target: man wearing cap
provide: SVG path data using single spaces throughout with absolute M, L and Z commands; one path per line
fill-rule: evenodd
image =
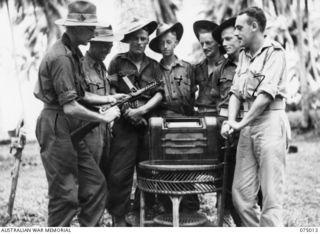
M 85 91 L 83 82 L 84 76 L 80 60 L 82 55 L 77 46 L 84 45 L 93 37 L 94 29 L 99 24 L 96 17 L 96 7 L 91 3 L 84 1 L 76 1 L 68 5 L 68 15 L 66 19 L 57 20 L 56 24 L 66 26 L 66 31 L 61 38 L 48 51 L 40 64 L 38 80 L 34 92 L 35 96 L 44 103 L 44 107 L 37 121 L 36 134 L 40 147 L 41 158 L 45 169 L 48 182 L 49 195 L 48 212 L 48 226 L 69 226 L 72 219 L 77 214 L 80 226 L 96 226 L 103 214 L 106 201 L 106 183 L 103 175 L 89 150 L 83 141 L 72 143 L 70 133 L 80 126 L 82 120 L 110 123 L 121 114 L 118 108 L 111 108 L 104 114 L 93 112 L 80 105 L 79 102 L 89 104 L 108 104 L 116 101 L 115 97 L 109 96 L 99 96 Z
M 162 100 L 162 88 L 157 88 L 147 93 L 136 102 L 132 103 L 122 110 L 125 114 L 114 124 L 113 131 L 114 138 L 111 143 L 110 159 L 107 180 L 110 196 L 108 200 L 108 209 L 112 216 L 115 226 L 125 226 L 125 216 L 128 211 L 133 178 L 134 168 L 137 162 L 148 158 L 148 150 L 145 146 L 147 140 L 145 136 L 147 128 L 147 120 L 151 113 L 151 110 L 155 108 Z M 117 54 L 110 63 L 108 71 L 110 75 L 118 74 L 117 80 L 112 80 L 111 84 L 117 93 L 128 93 L 135 89 L 140 89 L 155 81 L 160 81 L 159 72 L 159 66 L 156 61 L 146 56 L 144 52 L 149 40 L 149 35 L 158 27 L 155 21 L 150 21 L 139 19 L 133 19 L 129 26 L 122 42 L 129 44 L 129 52 Z
M 214 39 L 213 34 L 214 31 L 218 25 L 211 21 L 205 20 L 199 20 L 201 21 L 196 21 L 193 25 L 194 32 L 200 43 L 206 58 L 198 64 L 194 66 L 195 77 L 195 81 L 198 86 L 199 84 L 199 91 L 198 96 L 195 102 L 195 106 L 198 107 L 198 114 L 206 116 L 217 116 L 217 101 L 219 97 L 219 92 L 212 92 L 212 90 L 218 90 L 217 87 L 211 86 L 217 82 L 213 82 L 214 77 L 213 76 L 214 71 L 219 69 L 222 64 L 224 60 L 223 56 L 222 51 L 218 42 Z
M 217 108 L 219 115 L 217 118 L 217 123 L 219 131 L 221 130 L 221 126 L 223 121 L 227 120 L 228 114 L 229 93 L 230 91 L 238 62 L 238 58 L 240 49 L 240 43 L 238 39 L 234 34 L 235 17 L 226 20 L 214 30 L 214 34 L 213 34 L 216 41 L 222 46 L 226 53 L 227 57 L 222 63 L 220 69 L 216 69 L 213 75 L 215 77 L 213 87 L 217 87 L 217 90 L 211 90 L 215 93 L 219 93 L 219 98 L 217 102 Z M 231 193 L 236 159 L 236 151 L 239 135 L 237 131 L 229 140 L 232 140 L 227 161 L 228 169 L 227 191 L 225 203 L 225 212 L 224 220 L 226 224 L 231 225 L 230 220 L 230 215 L 237 226 L 241 226 L 241 220 L 233 205 Z M 218 143 L 220 151 L 220 156 L 224 155 L 224 151 L 223 148 L 225 140 L 220 136 L 218 138 Z
M 118 36 L 114 34 L 111 25 L 107 27 L 97 27 L 95 30 L 95 36 L 90 41 L 90 45 L 89 49 L 86 53 L 82 60 L 82 65 L 84 72 L 85 78 L 84 82 L 86 86 L 85 88 L 88 92 L 103 96 L 110 95 L 110 83 L 106 76 L 108 76 L 106 68 L 103 62 L 112 49 L 113 42 L 122 39 Z M 99 127 L 97 127 L 91 131 L 85 136 L 84 140 L 89 149 L 92 153 L 96 162 L 99 164 L 101 163 L 102 168 L 106 167 L 107 161 L 107 156 L 109 155 L 110 147 L 111 133 L 109 130 L 110 126 L 102 122 Z M 121 99 L 121 94 L 117 94 L 113 96 Z
M 235 29 L 235 35 L 240 41 L 240 46 L 244 48 L 239 54 L 239 62 L 231 89 L 231 96 L 229 102 L 229 112 L 228 121 L 224 122 L 221 132 L 225 138 L 233 131 L 241 130 L 237 150 L 236 165 L 232 190 L 233 201 L 244 226 L 282 226 L 282 211 L 284 174 L 288 124 L 285 112 L 286 80 L 286 67 L 284 50 L 279 44 L 264 35 L 266 20 L 264 12 L 259 7 L 251 7 L 240 12 L 236 18 Z M 262 212 L 258 207 L 256 197 L 261 185 L 263 200 Z M 236 117 L 239 111 L 242 102 L 246 113 L 243 119 L 237 121 Z
M 163 101 L 159 110 L 161 116 L 166 117 L 179 117 L 192 116 L 194 113 L 194 103 L 196 87 L 192 67 L 189 63 L 178 58 L 174 53 L 176 47 L 181 39 L 183 32 L 183 27 L 181 23 L 178 22 L 172 25 L 164 24 L 160 25 L 157 31 L 157 36 L 150 42 L 149 47 L 154 51 L 163 55 L 163 57 L 160 63 L 161 76 L 164 83 L 164 88 L 165 92 Z M 189 212 L 198 210 L 200 205 L 197 195 L 191 195 L 186 197 L 182 200 L 181 209 Z M 168 202 L 171 208 L 171 202 L 159 195 L 159 199 L 168 210 Z

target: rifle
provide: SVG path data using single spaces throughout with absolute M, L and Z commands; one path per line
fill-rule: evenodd
M 105 106 L 96 107 L 97 110 L 98 108 L 99 113 L 103 114 L 110 108 L 116 106 L 120 107 L 121 106 L 126 103 L 131 102 L 137 100 L 140 96 L 144 94 L 148 91 L 153 89 L 161 85 L 162 82 L 154 82 L 141 89 L 135 90 L 128 94 L 130 96 L 113 104 Z M 84 125 L 78 128 L 71 132 L 71 139 L 73 143 L 77 143 L 78 142 L 86 136 L 90 131 L 98 126 L 99 126 L 100 122 L 89 122 Z
M 24 122 L 25 121 L 21 120 L 16 129 L 8 132 L 11 139 L 10 152 L 11 154 L 14 148 L 16 150 L 14 154 L 13 155 L 15 158 L 15 162 L 12 173 L 12 181 L 11 188 L 8 205 L 8 212 L 10 219 L 12 216 L 12 214 L 14 203 L 16 192 L 17 185 L 19 176 L 20 167 L 22 154 L 26 141 L 26 133 L 22 131 L 22 127 L 24 126 Z

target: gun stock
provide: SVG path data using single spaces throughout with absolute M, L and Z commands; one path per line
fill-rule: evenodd
M 12 174 L 12 181 L 11 188 L 8 205 L 8 212 L 10 219 L 12 216 L 12 214 L 16 192 L 18 181 L 20 168 L 22 153 L 24 146 L 26 142 L 26 137 L 25 133 L 21 130 L 24 124 L 23 120 L 22 120 L 16 130 L 12 136 L 9 132 L 9 135 L 11 135 L 11 141 L 10 152 L 11 154 L 13 149 L 17 151 L 12 155 L 15 157 L 15 161 Z
M 110 107 L 116 106 L 120 107 L 124 104 L 128 102 L 131 102 L 136 100 L 142 95 L 148 91 L 153 89 L 161 85 L 162 82 L 154 82 L 141 89 L 139 89 L 134 92 L 129 93 L 129 97 L 123 100 L 117 102 L 111 105 Z M 89 122 L 71 132 L 71 139 L 73 143 L 76 143 L 83 139 L 90 131 L 98 126 L 99 126 L 100 122 Z M 106 106 L 102 106 L 99 110 L 100 113 L 102 113 L 106 111 L 106 110 L 110 108 Z

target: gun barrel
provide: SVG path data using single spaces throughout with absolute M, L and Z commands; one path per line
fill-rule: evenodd
M 83 138 L 85 137 L 85 135 L 100 124 L 99 122 L 89 122 L 71 132 L 71 139 L 73 143 L 75 143 L 79 141 Z M 149 90 L 150 90 L 160 85 L 161 85 L 162 82 L 156 82 L 152 83 L 143 88 L 129 94 L 130 97 L 126 99 L 115 103 L 111 105 L 111 107 L 116 106 L 120 106 L 128 102 L 131 102 L 136 100 L 143 94 Z M 104 112 L 107 110 L 103 107 L 98 111 L 103 112 Z

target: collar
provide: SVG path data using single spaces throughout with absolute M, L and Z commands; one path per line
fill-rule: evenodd
M 171 67 L 173 68 L 177 66 L 181 66 L 181 67 L 185 66 L 184 62 L 175 55 L 175 59 L 176 58 Z M 161 67 L 167 70 L 169 70 L 164 66 L 163 62 L 163 59 L 161 59 L 160 64 Z
M 267 36 L 265 37 L 264 38 L 263 43 L 262 45 L 253 56 L 250 53 L 248 49 L 245 49 L 244 52 L 246 56 L 252 60 L 254 59 L 262 53 L 265 49 L 273 46 L 272 40 Z
M 120 55 L 119 57 L 123 59 L 126 59 L 133 63 L 134 63 L 133 59 L 132 58 L 132 54 L 129 52 L 124 53 L 120 54 Z M 142 63 L 143 63 L 148 61 L 148 57 L 144 54 L 146 53 L 143 54 Z
M 229 65 L 238 66 L 234 63 L 234 59 L 232 57 L 228 56 L 229 57 L 225 58 L 225 63 L 224 64 L 226 65 L 231 64 Z
M 62 40 L 62 43 L 71 51 L 72 55 L 76 55 L 78 58 L 82 58 L 83 56 L 83 55 L 78 47 L 75 47 L 73 46 L 69 37 L 66 33 L 64 33 L 61 40 Z
M 225 59 L 223 55 L 221 55 L 221 57 L 216 61 L 214 65 L 217 65 L 215 66 L 219 65 L 225 61 Z M 207 66 L 208 64 L 208 59 L 206 58 L 202 60 L 199 64 L 201 66 Z
M 141 65 L 140 72 L 150 63 L 150 59 L 149 57 L 145 55 L 145 54 L 144 52 Z M 132 57 L 130 52 L 126 52 L 126 53 L 119 54 L 121 55 L 119 57 L 123 59 L 127 60 L 133 64 L 135 64 L 133 60 L 130 58 Z
M 88 51 L 87 51 L 85 55 L 85 56 L 87 60 L 87 64 L 88 62 L 89 67 L 94 68 L 94 67 L 96 64 L 101 65 L 103 69 L 107 69 L 106 68 L 103 62 L 99 60 L 94 59 L 90 54 Z

